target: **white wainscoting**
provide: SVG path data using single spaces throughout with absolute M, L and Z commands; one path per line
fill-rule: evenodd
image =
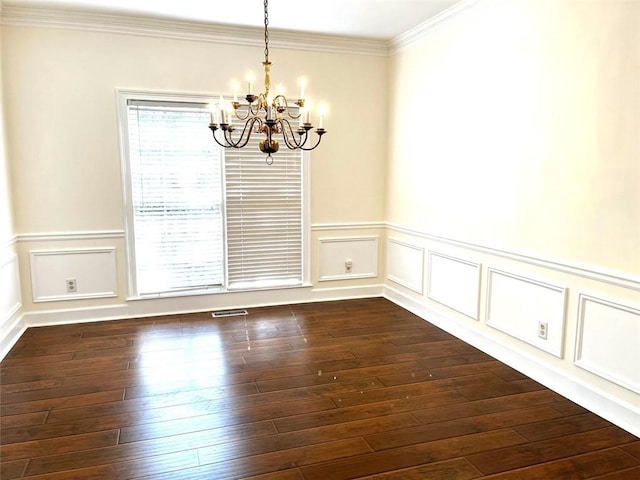
M 431 299 L 476 320 L 479 316 L 480 284 L 481 265 L 479 264 L 429 250 L 427 266 L 427 296 Z
M 378 277 L 378 236 L 364 236 L 362 237 L 348 237 L 320 238 L 318 251 L 319 281 L 326 281 Z M 351 270 L 347 271 L 345 264 L 348 260 L 352 263 Z
M 25 326 L 21 312 L 22 304 L 18 259 L 11 246 L 0 249 L 0 359 L 2 359 L 8 352 L 25 330 Z
M 30 251 L 30 259 L 33 302 L 44 302 L 79 299 L 117 297 L 116 252 L 114 247 L 107 248 L 47 250 Z M 76 292 L 67 292 L 66 285 L 67 279 L 76 279 Z
M 567 289 L 563 287 L 552 285 L 529 278 L 489 268 L 488 270 L 486 320 L 488 325 L 556 356 L 562 359 L 563 351 L 566 310 Z M 547 333 L 547 338 L 543 339 L 538 336 L 539 321 L 546 323 Z
M 530 252 L 499 249 L 486 245 L 471 243 L 457 239 L 440 236 L 432 233 L 420 231 L 394 224 L 386 224 L 389 231 L 412 236 L 417 239 L 430 241 L 465 249 L 469 252 L 478 252 L 482 254 L 489 254 L 501 258 L 517 261 L 523 264 L 536 266 L 575 276 L 634 290 L 640 292 L 640 275 L 632 275 L 627 272 L 605 270 L 597 266 L 592 265 L 571 263 L 562 259 L 542 257 Z
M 424 291 L 424 248 L 420 246 L 410 244 L 393 238 L 389 238 L 387 244 L 387 257 L 386 266 L 387 274 L 386 278 L 413 291 L 422 295 Z
M 575 360 L 576 365 L 634 392 L 640 393 L 640 310 L 586 294 L 580 294 L 579 299 L 578 328 L 576 339 Z
M 18 260 L 16 255 L 14 254 L 0 260 L 0 285 L 3 285 L 0 289 L 0 325 L 3 325 L 9 321 L 21 307 L 21 298 Z
M 385 286 L 385 297 L 395 303 L 510 366 L 566 397 L 627 430 L 635 435 L 640 437 L 640 412 L 635 404 L 630 404 L 623 401 L 589 382 L 572 374 L 565 369 L 559 369 L 555 364 L 525 353 L 512 345 L 485 334 L 472 322 L 464 322 L 435 310 L 424 302 L 389 286 Z

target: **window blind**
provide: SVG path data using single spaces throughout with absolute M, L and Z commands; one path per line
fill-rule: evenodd
M 266 155 L 259 150 L 258 144 L 265 136 L 254 133 L 248 145 L 241 149 L 225 149 L 226 224 L 227 228 L 227 260 L 228 288 L 235 289 L 301 285 L 303 280 L 302 263 L 302 151 L 291 151 L 280 140 L 280 149 L 273 157 L 273 164 L 267 165 L 265 161 Z M 236 120 L 236 132 L 241 131 L 242 123 Z
M 206 127 L 209 121 L 209 113 L 203 105 L 172 102 L 144 101 L 127 101 L 129 143 L 129 158 L 135 251 L 135 272 L 137 291 L 139 295 L 221 286 L 224 278 L 223 254 L 224 250 L 220 153 L 211 139 L 211 133 Z

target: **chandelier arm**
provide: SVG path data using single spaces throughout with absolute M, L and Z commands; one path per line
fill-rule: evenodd
M 282 135 L 285 143 L 287 147 L 291 150 L 295 150 L 300 148 L 304 143 L 303 141 L 300 145 L 295 139 L 295 137 L 289 137 L 285 130 L 283 129 Z
M 296 141 L 294 133 L 290 123 L 287 119 L 281 119 L 279 122 L 282 128 L 282 135 L 286 145 L 289 149 L 294 150 L 302 147 L 306 143 L 307 137 L 307 131 L 304 132 L 304 141 L 302 135 L 300 137 L 300 141 Z M 288 128 L 289 133 L 286 132 Z
M 258 96 L 249 94 L 246 98 L 247 102 L 246 104 L 242 104 L 236 101 L 232 102 L 234 111 L 234 116 L 238 119 L 242 121 L 246 120 L 251 116 L 257 116 L 259 113 L 263 98 L 263 93 Z M 246 113 L 242 113 L 246 108 Z
M 326 131 L 322 131 L 322 133 L 316 132 L 318 135 L 318 139 L 316 143 L 313 147 L 306 147 L 300 146 L 299 148 L 304 151 L 310 151 L 314 149 L 319 146 L 320 142 L 321 142 L 322 136 L 325 132 Z M 302 144 L 306 143 L 306 139 L 305 142 Z
M 241 105 L 237 108 L 234 108 L 234 114 L 237 119 L 243 121 L 245 121 L 251 116 L 256 114 L 251 111 L 251 105 L 249 104 L 247 105 Z M 243 114 L 239 113 L 241 107 L 247 107 L 247 109 L 246 114 L 242 115 Z
M 280 99 L 284 102 L 282 106 L 286 110 L 284 110 L 287 114 L 288 117 L 292 119 L 298 119 L 302 116 L 302 112 L 301 111 L 296 115 L 291 114 L 288 102 L 285 96 L 283 95 L 279 95 L 274 98 L 273 102 L 278 105 L 281 106 L 276 102 Z
M 231 131 L 226 129 L 225 134 L 225 139 L 228 143 L 228 147 L 238 148 L 242 148 L 247 145 L 250 139 L 253 129 L 254 124 L 258 121 L 261 125 L 261 122 L 258 118 L 253 117 L 245 123 L 244 127 L 240 136 L 237 141 L 234 142 L 231 136 Z M 245 139 L 245 133 L 247 134 Z
M 213 131 L 213 139 L 214 139 L 216 143 L 222 147 L 227 148 L 230 146 L 225 144 L 220 142 L 216 136 L 215 131 Z
M 234 143 L 232 138 L 231 135 L 231 131 L 229 130 L 224 130 L 223 133 L 224 133 L 225 145 L 226 148 L 237 148 L 237 143 Z M 242 135 L 238 141 L 242 140 Z

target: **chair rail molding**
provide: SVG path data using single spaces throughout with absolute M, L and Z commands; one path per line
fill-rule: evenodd
M 561 260 L 537 256 L 531 253 L 500 249 L 485 245 L 468 242 L 438 235 L 391 223 L 387 223 L 387 228 L 391 231 L 401 233 L 428 240 L 467 249 L 500 257 L 573 275 L 633 290 L 640 291 L 640 276 L 628 274 L 624 272 L 611 271 L 591 266 L 568 262 Z
M 33 233 L 17 234 L 16 239 L 17 243 L 40 242 L 70 241 L 83 240 L 121 239 L 125 238 L 125 230 L 100 230 L 98 231 L 81 231 L 59 232 L 51 232 Z
M 326 231 L 360 230 L 365 230 L 382 229 L 386 227 L 386 224 L 383 222 L 358 222 L 354 223 L 327 223 L 311 224 L 311 231 L 317 232 Z

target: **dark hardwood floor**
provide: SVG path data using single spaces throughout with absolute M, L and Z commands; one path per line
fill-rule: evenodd
M 28 329 L 1 364 L 1 479 L 27 478 L 34 480 L 143 479 L 163 480 L 252 478 L 256 480 L 417 479 L 640 479 L 640 440 L 384 299 L 371 299 L 250 309 L 249 315 L 214 319 L 208 313 Z

